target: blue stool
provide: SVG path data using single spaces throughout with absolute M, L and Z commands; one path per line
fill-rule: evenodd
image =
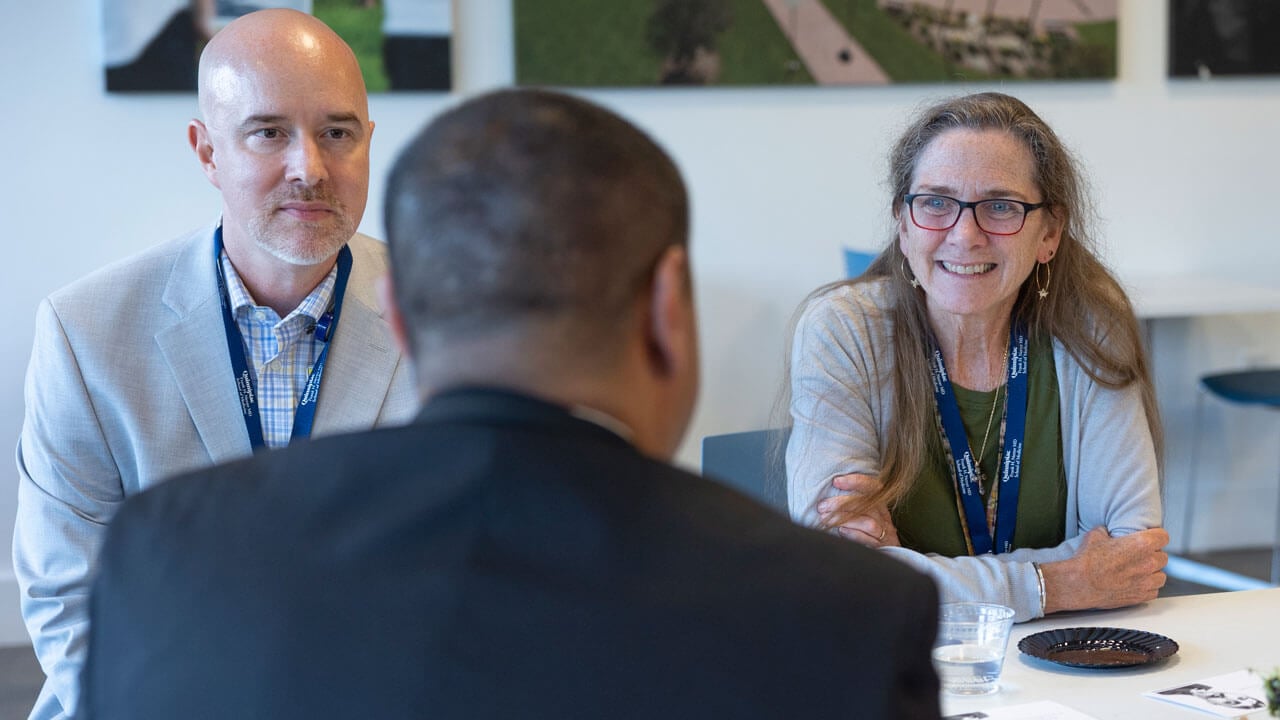
M 1272 368 L 1229 372 L 1207 375 L 1201 378 L 1203 389 L 1225 401 L 1246 405 L 1258 405 L 1273 409 L 1280 409 L 1280 368 Z M 1198 432 L 1193 450 L 1192 471 L 1188 484 L 1184 529 L 1185 536 L 1184 549 L 1190 540 L 1192 516 L 1194 508 L 1194 483 L 1198 468 L 1199 449 L 1202 433 Z M 1272 550 L 1271 585 L 1280 585 L 1280 504 L 1278 504 L 1276 535 Z M 1203 392 L 1197 399 L 1196 422 L 1197 430 L 1203 426 Z

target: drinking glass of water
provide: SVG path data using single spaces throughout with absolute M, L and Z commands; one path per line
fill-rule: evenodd
M 990 603 L 962 602 L 940 604 L 938 635 L 932 651 L 933 663 L 945 692 L 960 695 L 984 695 L 998 692 L 997 682 L 1002 668 L 1015 612 L 1009 607 Z

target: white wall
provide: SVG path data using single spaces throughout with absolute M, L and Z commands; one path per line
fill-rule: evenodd
M 696 467 L 701 435 L 763 426 L 779 384 L 786 322 L 798 301 L 812 288 L 841 274 L 841 245 L 875 249 L 887 236 L 884 154 L 907 114 L 925 100 L 982 86 L 923 86 L 872 88 L 614 90 L 585 93 L 643 125 L 671 151 L 686 174 L 694 200 L 694 258 L 704 344 L 704 383 L 700 407 L 680 460 Z M 0 440 L 14 442 L 22 424 L 22 385 L 36 304 L 43 295 L 105 263 L 210 220 L 219 206 L 185 145 L 185 122 L 196 112 L 194 95 L 147 97 L 108 95 L 102 91 L 98 3 L 94 0 L 40 3 L 0 0 L 7 26 L 0 48 L 0 127 L 5 163 L 0 179 L 0 224 L 8 233 L 0 279 L 9 312 L 0 350 Z M 1280 264 L 1274 168 L 1280 167 L 1275 118 L 1280 116 L 1280 79 L 1169 83 L 1164 76 L 1166 24 L 1164 2 L 1126 2 L 1122 2 L 1120 76 L 1116 82 L 1005 85 L 1041 112 L 1079 154 L 1093 179 L 1108 256 L 1122 275 L 1201 272 L 1270 285 Z M 1269 543 L 1274 522 L 1280 419 L 1215 406 L 1195 541 L 1202 547 Z M 1160 322 L 1154 331 L 1158 380 L 1169 429 L 1168 477 L 1171 531 L 1178 537 L 1196 375 L 1205 369 L 1280 359 L 1280 315 Z M 511 82 L 512 38 L 507 0 L 461 0 L 457 26 L 458 94 L 374 97 L 374 180 L 363 230 L 380 237 L 381 175 L 411 132 L 458 97 Z M 0 561 L 0 643 L 23 641 L 8 563 Z M 0 550 L 7 558 L 16 503 L 13 483 L 0 483 Z

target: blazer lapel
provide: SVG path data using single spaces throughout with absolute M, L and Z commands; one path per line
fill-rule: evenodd
M 156 333 L 156 340 L 180 390 L 189 413 L 214 463 L 249 455 L 252 451 L 233 384 L 233 372 L 226 345 L 210 228 L 193 233 L 188 244 L 175 263 L 163 297 L 174 313 L 174 323 Z M 377 309 L 373 280 L 386 268 L 374 252 L 355 241 L 377 242 L 357 237 L 352 243 L 355 260 L 338 328 L 330 349 L 318 403 L 314 431 L 315 436 L 372 428 L 382 415 L 401 357 L 388 326 Z
M 389 325 L 382 317 L 373 298 L 373 281 L 369 274 L 369 268 L 361 268 L 358 256 L 328 359 L 320 392 L 314 431 L 316 435 L 328 434 L 373 428 L 382 414 L 401 355 L 393 340 Z
M 233 389 L 233 370 L 227 352 L 213 257 L 212 227 L 194 233 L 175 263 L 162 299 L 174 312 L 174 323 L 156 332 L 155 339 L 168 365 L 202 441 L 214 463 L 250 455 L 251 448 L 236 394 Z

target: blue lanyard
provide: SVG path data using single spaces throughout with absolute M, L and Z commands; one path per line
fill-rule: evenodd
M 984 505 L 977 461 L 973 457 L 957 403 L 939 350 L 934 342 L 930 359 L 937 407 L 944 435 L 951 451 L 953 477 L 962 509 L 961 519 L 964 524 L 970 550 L 975 555 L 1011 552 L 1016 522 L 1027 411 L 1029 342 L 1025 326 L 1016 326 L 1010 334 L 1007 374 L 1007 393 L 1005 428 L 998 468 L 998 481 L 992 485 L 992 501 L 996 501 L 993 544 L 989 510 Z
M 221 257 L 223 249 L 222 230 L 220 225 L 214 233 L 214 256 L 223 315 L 225 335 L 243 417 L 252 448 L 255 452 L 266 447 L 260 419 L 256 384 L 248 365 L 243 337 L 233 315 L 225 278 L 222 270 Z M 331 310 L 323 315 L 316 325 L 315 334 L 324 346 L 308 377 L 297 406 L 291 433 L 291 440 L 309 437 L 313 427 L 316 407 L 328 350 L 336 329 L 353 260 L 351 252 L 345 244 L 339 252 L 337 262 L 338 271 L 334 289 L 334 299 Z

